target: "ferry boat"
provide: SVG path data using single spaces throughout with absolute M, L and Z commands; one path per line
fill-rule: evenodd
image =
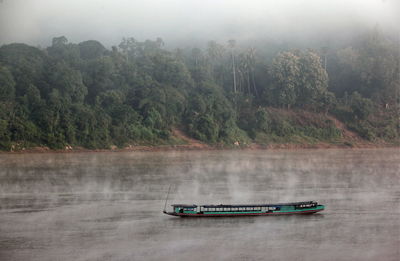
M 185 217 L 215 217 L 238 216 L 259 216 L 280 215 L 303 214 L 311 214 L 325 210 L 325 205 L 320 205 L 314 201 L 306 201 L 304 202 L 285 203 L 269 204 L 262 204 L 244 205 L 240 204 L 236 205 L 199 205 L 175 204 L 171 205 L 173 210 L 169 212 L 164 209 L 163 213 L 174 216 Z

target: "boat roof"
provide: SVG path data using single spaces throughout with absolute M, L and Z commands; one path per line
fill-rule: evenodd
M 177 207 L 191 208 L 195 208 L 198 206 L 193 204 L 192 205 L 188 204 L 173 204 L 170 206 Z
M 306 204 L 317 203 L 314 201 L 303 201 L 301 202 L 284 203 L 266 204 L 235 204 L 227 205 L 223 204 L 215 205 L 202 205 L 199 207 L 210 208 L 220 208 L 239 207 L 269 207 L 282 206 L 297 205 L 301 205 Z M 191 208 L 195 208 L 198 206 L 196 205 L 178 204 L 174 204 L 170 206 L 177 207 Z

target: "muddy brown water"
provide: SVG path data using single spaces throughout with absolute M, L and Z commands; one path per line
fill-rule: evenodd
M 400 149 L 333 150 L 268 151 L 229 151 L 82 153 L 62 154 L 0 154 L 0 260 L 246 260 L 400 260 Z M 171 184 L 168 204 L 177 203 L 214 204 L 225 203 L 269 203 L 308 200 L 315 200 L 326 206 L 326 211 L 313 215 L 217 218 L 180 218 L 163 215 L 164 199 Z

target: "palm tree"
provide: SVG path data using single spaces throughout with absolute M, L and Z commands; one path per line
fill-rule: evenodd
M 329 51 L 329 47 L 327 46 L 323 46 L 321 49 L 321 53 L 324 57 L 324 68 L 326 72 L 327 66 L 327 56 Z
M 211 62 L 211 69 L 215 81 L 218 82 L 217 79 L 218 79 L 222 87 L 224 76 L 223 72 L 224 70 L 220 67 L 223 66 L 222 59 L 224 55 L 225 50 L 223 46 L 214 41 L 209 41 L 208 44 L 207 51 L 208 57 Z
M 196 68 L 199 65 L 199 61 L 202 57 L 202 53 L 201 49 L 197 48 L 193 48 L 192 51 L 192 56 L 194 59 Z
M 247 88 L 247 92 L 250 93 L 250 87 L 249 89 L 250 84 L 249 75 L 249 66 L 247 53 L 241 53 L 239 56 L 239 64 L 237 70 L 238 70 L 239 78 L 239 84 L 240 86 L 245 79 L 244 78 L 246 77 Z
M 232 39 L 228 41 L 228 45 L 231 49 L 232 66 L 233 76 L 233 81 L 234 93 L 238 92 L 237 91 L 236 84 L 236 72 L 235 63 L 234 48 L 236 44 L 236 41 Z
M 252 83 L 256 96 L 258 96 L 258 93 L 255 82 L 255 78 L 254 74 L 255 68 L 255 60 L 256 52 L 255 48 L 251 47 L 250 49 L 249 47 L 247 54 L 249 69 L 251 73 Z

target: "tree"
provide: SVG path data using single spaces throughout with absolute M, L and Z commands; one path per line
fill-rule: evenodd
M 102 92 L 112 89 L 116 87 L 114 83 L 114 78 L 116 74 L 116 68 L 112 58 L 108 56 L 104 56 L 106 57 L 101 57 L 97 59 L 89 61 L 84 68 L 83 83 L 87 88 L 88 92 L 87 99 L 90 103 L 94 103 L 97 95 L 98 95 Z
M 80 57 L 85 60 L 96 59 L 100 58 L 101 57 L 105 54 L 106 50 L 106 49 L 100 42 L 92 40 L 88 40 L 90 41 L 85 41 L 78 44 L 80 52 Z
M 79 46 L 75 44 L 69 43 L 68 42 L 67 38 L 64 36 L 60 36 L 62 37 L 57 37 L 53 38 L 52 42 L 52 46 L 47 48 L 47 53 L 52 57 L 59 61 L 63 60 L 70 66 L 76 68 L 74 69 L 78 69 L 81 63 L 80 50 Z
M 365 119 L 370 115 L 373 110 L 373 104 L 371 100 L 367 98 L 363 98 L 358 92 L 354 92 L 350 97 L 351 101 L 351 105 L 350 106 L 356 119 L 364 120 Z
M 189 65 L 190 73 L 191 71 L 191 76 L 193 79 L 195 83 L 199 83 L 196 85 L 199 85 L 203 82 L 209 81 L 211 77 L 211 73 L 210 68 L 207 63 L 204 55 L 202 50 L 198 48 L 193 48 L 191 51 L 191 61 Z
M 236 70 L 235 59 L 234 50 L 236 43 L 236 41 L 232 39 L 228 41 L 228 45 L 231 50 L 232 69 L 233 81 L 233 90 L 235 94 L 237 92 L 236 79 Z
M 57 46 L 66 45 L 68 42 L 67 38 L 65 36 L 62 36 L 58 37 L 54 37 L 52 40 L 52 44 L 53 46 Z
M 300 70 L 301 72 L 300 63 L 300 57 L 291 52 L 281 52 L 275 57 L 273 61 L 270 69 L 270 73 L 272 78 L 272 91 L 274 94 L 273 96 L 277 105 L 281 106 L 285 106 L 289 108 L 296 103 L 297 95 L 298 93 L 296 89 L 298 82 L 300 78 Z
M 137 41 L 132 37 L 128 38 L 123 38 L 123 39 L 119 45 L 118 47 L 122 50 L 122 53 L 125 57 L 127 62 L 131 61 L 130 60 L 130 57 L 134 58 L 137 54 L 136 50 L 137 48 Z
M 336 69 L 331 74 L 332 76 L 331 87 L 334 92 L 341 96 L 346 91 L 350 93 L 356 91 L 365 97 L 370 98 L 374 101 L 382 105 L 393 105 L 397 103 L 395 92 L 396 94 L 400 88 L 399 74 L 400 54 L 398 51 L 398 43 L 385 36 L 378 28 L 376 28 L 356 40 L 351 46 L 340 49 L 336 52 Z
M 46 89 L 46 85 L 43 82 L 44 74 L 46 67 L 48 59 L 46 55 L 40 50 L 34 47 L 23 44 L 11 44 L 0 47 L 0 62 L 2 66 L 6 66 L 12 75 L 15 82 L 15 96 L 23 96 L 26 92 L 30 84 L 33 84 L 37 86 L 41 89 Z
M 14 100 L 15 96 L 15 86 L 16 84 L 14 80 L 13 76 L 9 70 L 5 67 L 0 65 L 0 102 L 10 101 Z
M 326 72 L 321 65 L 320 58 L 316 53 L 309 51 L 304 52 L 296 51 L 289 52 L 281 52 L 274 59 L 270 71 L 273 83 L 272 91 L 279 106 L 286 106 L 289 108 L 294 105 L 301 107 L 315 107 L 318 100 L 327 90 L 328 82 L 328 77 Z
M 327 91 L 328 83 L 328 77 L 327 73 L 321 64 L 321 60 L 319 56 L 315 53 L 311 51 L 307 51 L 299 54 L 300 71 L 297 90 L 297 105 L 304 107 L 313 107 L 317 101 L 320 97 L 319 96 L 323 94 Z
M 322 54 L 324 58 L 324 63 L 323 61 L 324 66 L 323 67 L 326 72 L 327 68 L 327 56 L 329 52 L 329 48 L 328 46 L 324 46 L 322 47 L 321 48 L 321 54 Z
M 255 63 L 256 55 L 256 49 L 252 47 L 251 47 L 247 50 L 246 57 L 248 65 L 249 71 L 248 73 L 251 74 L 251 80 L 255 95 L 257 96 L 259 95 L 258 92 L 255 81 L 255 73 L 256 61 Z
M 50 83 L 53 87 L 58 89 L 61 93 L 64 98 L 71 102 L 76 103 L 82 103 L 88 91 L 86 87 L 83 83 L 81 74 L 80 72 L 69 67 L 64 61 L 56 63 L 53 67 L 53 71 L 49 72 L 49 77 Z

